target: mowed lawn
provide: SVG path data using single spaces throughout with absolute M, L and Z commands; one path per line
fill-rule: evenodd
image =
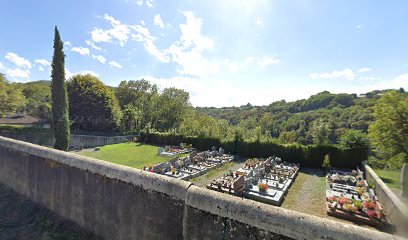
M 140 169 L 142 169 L 144 166 L 153 165 L 169 160 L 175 157 L 166 157 L 158 156 L 158 146 L 144 144 L 138 143 L 123 143 L 117 144 L 108 145 L 101 147 L 99 151 L 95 151 L 94 149 L 85 149 L 81 151 L 76 152 L 78 154 L 98 159 L 103 160 L 114 163 L 128 166 Z M 185 154 L 178 157 L 186 156 Z
M 376 169 L 374 170 L 377 174 L 383 181 L 385 183 L 389 186 L 388 187 L 397 189 L 401 189 L 400 178 L 401 174 L 401 170 L 383 169 Z

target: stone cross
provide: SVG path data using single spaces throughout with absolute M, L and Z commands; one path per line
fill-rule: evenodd
M 408 198 L 408 164 L 406 163 L 404 163 L 401 172 L 401 193 L 402 197 Z

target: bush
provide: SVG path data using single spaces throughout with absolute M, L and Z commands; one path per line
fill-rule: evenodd
M 178 145 L 183 142 L 193 145 L 197 150 L 202 151 L 209 150 L 214 146 L 218 148 L 221 146 L 228 152 L 244 157 L 249 157 L 264 158 L 272 156 L 277 156 L 281 158 L 285 161 L 299 163 L 305 167 L 322 168 L 323 163 L 326 155 L 329 155 L 330 161 L 330 166 L 337 168 L 343 168 L 354 169 L 362 164 L 360 163 L 367 159 L 367 150 L 356 148 L 343 148 L 338 145 L 313 145 L 307 146 L 296 144 L 283 145 L 271 142 L 258 142 L 236 141 L 230 141 L 222 142 L 218 139 L 212 138 L 207 138 L 189 137 L 165 133 L 145 133 L 141 135 L 141 141 L 152 144 L 161 145 Z

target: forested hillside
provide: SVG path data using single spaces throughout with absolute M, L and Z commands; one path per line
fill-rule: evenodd
M 325 91 L 312 96 L 307 99 L 298 100 L 293 102 L 286 102 L 285 100 L 274 102 L 266 106 L 253 106 L 249 104 L 238 107 L 208 108 L 197 108 L 198 111 L 218 119 L 225 119 L 230 124 L 242 129 L 245 135 L 251 136 L 255 136 L 260 133 L 263 137 L 269 138 L 269 137 L 278 139 L 282 143 L 290 143 L 297 142 L 302 144 L 323 143 L 337 143 L 342 135 L 349 129 L 361 130 L 363 133 L 367 133 L 368 126 L 375 120 L 373 114 L 373 107 L 377 101 L 387 90 L 382 91 L 374 91 L 358 96 L 355 94 L 335 94 Z

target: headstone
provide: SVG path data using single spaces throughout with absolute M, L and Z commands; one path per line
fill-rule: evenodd
M 240 192 L 244 190 L 245 188 L 245 180 L 244 176 L 240 175 L 242 176 L 240 176 L 234 181 L 233 186 L 234 192 Z
M 408 198 L 408 164 L 406 163 L 404 163 L 401 171 L 401 189 L 402 189 L 401 193 L 402 197 Z
M 163 151 L 164 153 L 164 148 L 160 147 L 158 149 L 158 155 L 160 156 Z

